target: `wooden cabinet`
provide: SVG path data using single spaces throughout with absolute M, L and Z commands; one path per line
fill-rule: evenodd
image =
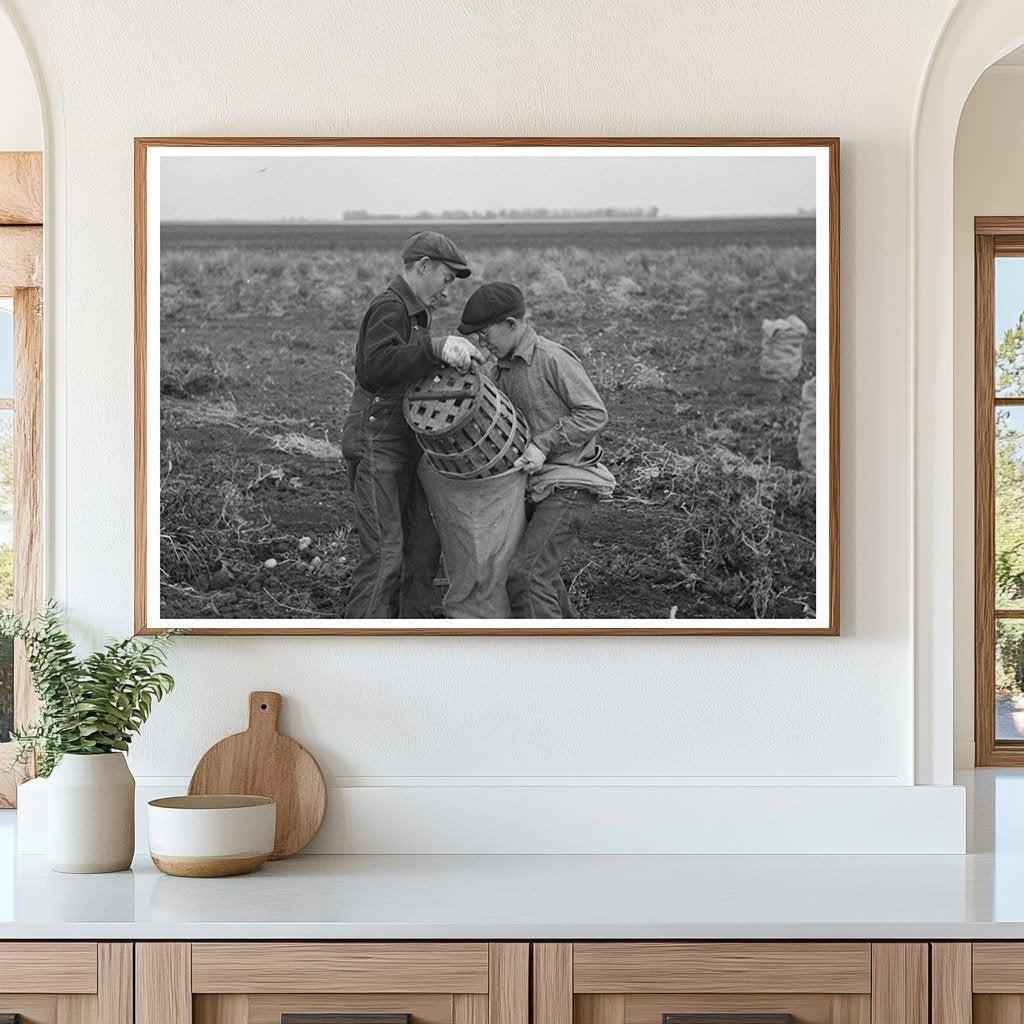
M 1016 1024 L 1024 1019 L 1024 942 L 978 942 L 974 943 L 936 943 L 932 945 L 933 1009 L 934 1024 Z
M 928 1024 L 928 947 L 922 943 L 653 942 L 537 943 L 533 948 L 533 1024 L 711 1024 L 698 1015 L 730 1013 L 735 1024 L 783 1024 L 789 1014 L 794 1024 Z M 716 1020 L 729 1024 L 729 1017 Z
M 1024 942 L 989 942 L 961 943 L 932 943 L 932 1024 L 1020 1024 L 1024 1019 Z
M 19 1014 L 22 1024 L 1020 1024 L 1024 1019 L 1024 943 L 720 942 L 249 942 L 0 942 L 0 1016 Z
M 24 1024 L 132 1024 L 132 943 L 61 942 L 0 942 L 0 1017 L 12 1017 Z
M 525 943 L 448 942 L 347 943 L 343 942 L 200 942 L 194 943 L 139 943 L 136 947 L 136 1024 L 402 1024 L 407 1013 L 411 1024 L 529 1024 L 529 945 Z

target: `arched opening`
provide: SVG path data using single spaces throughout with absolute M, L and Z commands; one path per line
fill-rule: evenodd
M 1024 519 L 1024 495 L 1019 493 L 1024 476 L 1018 436 L 1024 411 L 1018 406 L 1016 361 L 1012 356 L 1024 303 L 1024 257 L 1007 247 L 1012 236 L 987 236 L 990 223 L 975 218 L 1008 218 L 1024 229 L 1024 209 L 1017 170 L 1024 160 L 1024 46 L 997 59 L 977 80 L 964 106 L 957 135 L 954 166 L 954 392 L 955 578 L 979 581 L 978 609 L 971 586 L 957 584 L 954 596 L 954 730 L 956 767 L 965 768 L 980 764 L 1024 764 L 1024 695 L 1021 691 L 1023 621 L 1018 618 L 1021 553 L 1014 539 Z M 975 310 L 976 280 L 995 301 L 981 324 Z M 977 355 L 972 341 L 979 327 L 989 337 L 977 339 Z M 985 483 L 974 490 L 976 464 Z M 976 255 L 975 235 L 980 229 L 983 245 Z
M 914 369 L 914 588 L 916 732 L 916 782 L 941 786 L 951 783 L 954 760 L 954 707 L 961 708 L 965 690 L 973 697 L 973 670 L 964 675 L 965 642 L 973 652 L 973 532 L 963 530 L 963 494 L 973 495 L 972 464 L 964 465 L 964 442 L 973 453 L 973 390 L 966 400 L 957 375 L 962 362 L 961 341 L 955 328 L 958 250 L 954 218 L 954 160 L 958 127 L 970 94 L 984 71 L 1024 42 L 1024 11 L 1016 0 L 966 0 L 953 10 L 938 40 L 922 84 L 911 146 L 911 305 Z M 972 353 L 973 331 L 965 342 Z
M 42 159 L 44 131 L 40 99 L 31 65 L 15 26 L 4 16 L 0 17 L 0 127 L 0 345 L 0 605 L 28 614 L 41 598 L 41 537 L 40 533 L 42 305 Z M 6 765 L 10 758 L 10 730 L 33 716 L 27 667 L 10 639 L 0 639 L 0 755 Z M 0 807 L 14 805 L 17 773 L 0 774 Z M 26 586 L 32 595 L 26 603 Z

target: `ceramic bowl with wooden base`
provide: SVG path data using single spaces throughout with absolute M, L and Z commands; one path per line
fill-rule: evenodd
M 153 863 L 166 874 L 189 877 L 222 877 L 247 873 L 261 866 L 274 850 L 277 804 L 269 797 L 246 795 L 221 795 L 217 794 L 160 798 L 149 802 L 147 812 L 150 850 Z

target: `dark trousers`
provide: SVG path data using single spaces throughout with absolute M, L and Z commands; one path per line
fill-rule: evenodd
M 527 527 L 509 567 L 507 590 L 514 618 L 580 618 L 570 600 L 559 570 L 574 540 L 586 526 L 592 516 L 598 495 L 582 489 L 556 489 L 547 497 L 527 510 L 528 520 Z
M 434 581 L 440 560 L 440 543 L 415 466 L 421 453 L 412 437 L 369 434 L 358 447 L 360 455 L 346 455 L 349 482 L 354 496 L 361 557 L 353 576 L 352 587 L 345 613 L 345 618 L 431 618 L 436 596 Z

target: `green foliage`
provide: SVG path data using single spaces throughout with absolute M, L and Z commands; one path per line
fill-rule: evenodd
M 1024 395 L 1024 310 L 1018 317 L 1016 325 L 1005 332 L 1003 339 L 996 349 L 996 394 L 1001 396 L 1014 395 Z
M 13 765 L 26 761 L 33 750 L 38 754 L 38 774 L 48 776 L 64 754 L 92 754 L 126 751 L 133 735 L 149 717 L 153 704 L 173 689 L 174 682 L 170 675 L 158 670 L 164 665 L 169 641 L 179 630 L 171 630 L 149 639 L 135 638 L 113 642 L 83 658 L 76 657 L 73 643 L 62 624 L 58 607 L 51 601 L 37 619 L 25 624 L 13 611 L 0 612 L 0 636 L 23 640 L 34 688 L 40 700 L 41 716 L 37 722 L 11 732 L 18 749 Z
M 1020 608 L 1024 599 L 1024 436 L 1012 420 L 1011 414 L 1006 409 L 997 411 L 995 463 L 995 532 L 996 546 L 995 575 L 997 608 Z M 1015 326 L 1007 330 L 996 351 L 996 395 L 1024 395 L 1024 311 Z M 997 684 L 1003 690 L 1021 690 L 1024 686 L 1024 632 L 1017 623 L 996 620 Z
M 0 636 L 0 743 L 8 742 L 13 725 L 14 717 L 13 665 L 14 661 L 14 647 L 12 638 Z
M 1021 691 L 1024 683 L 1024 631 L 1018 623 L 999 618 L 996 622 L 996 646 L 997 650 L 996 673 L 996 688 L 1002 692 Z
M 1024 598 L 1024 437 L 1011 421 L 1009 414 L 1004 409 L 997 412 L 995 471 L 996 608 L 1017 607 Z
M 13 550 L 11 544 L 11 526 L 13 514 L 14 472 L 13 441 L 13 419 L 9 418 L 9 414 L 0 416 L 0 602 L 8 603 L 13 593 Z
M 9 600 L 13 592 L 13 549 L 9 546 L 1 546 L 0 551 L 0 600 Z

